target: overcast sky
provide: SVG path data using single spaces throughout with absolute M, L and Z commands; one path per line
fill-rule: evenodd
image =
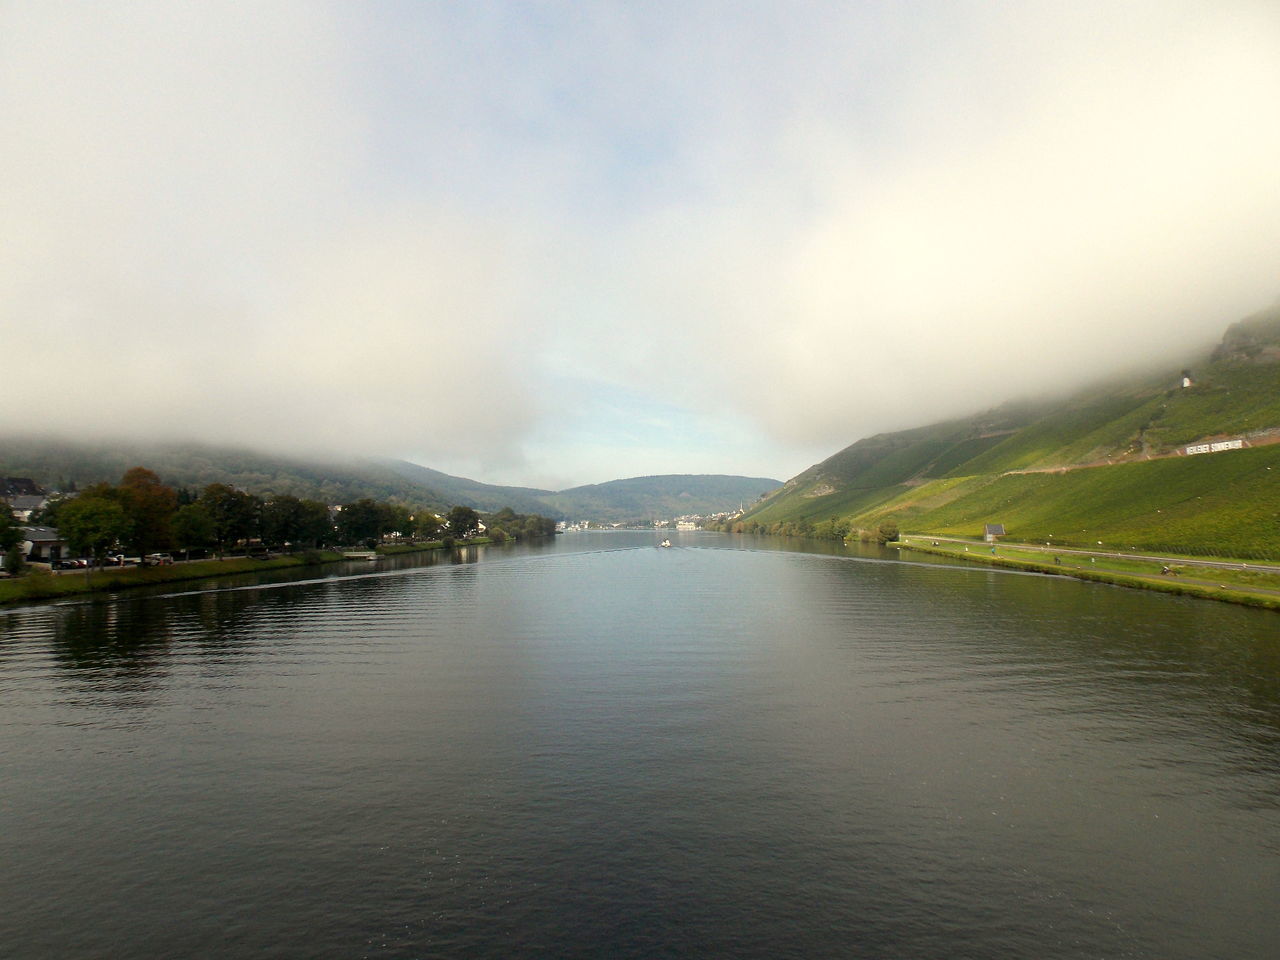
M 46 429 L 100 437 L 138 435 L 396 456 L 485 481 L 557 487 L 644 474 L 708 472 L 788 477 L 862 436 L 960 414 L 1149 358 L 1173 361 L 1280 295 L 1280 3 L 1264 2 L 751 2 L 441 2 L 73 3 L 0 1 L 0 429 Z

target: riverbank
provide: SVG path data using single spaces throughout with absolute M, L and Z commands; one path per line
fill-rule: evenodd
M 914 534 L 886 545 L 900 550 L 947 557 L 982 565 L 1006 568 L 1215 600 L 1280 611 L 1280 575 L 1251 567 L 1247 561 L 1227 561 L 1216 567 L 1199 567 L 1188 558 L 1142 558 L 1113 553 L 1078 551 L 1047 552 L 1028 545 L 1001 543 L 995 546 L 979 541 L 934 539 L 927 535 Z
M 179 562 L 171 565 L 140 567 L 117 567 L 80 571 L 53 572 L 40 568 L 16 579 L 0 579 L 0 606 L 98 593 L 108 593 L 168 583 L 216 579 L 229 576 L 278 570 L 325 566 L 347 560 L 343 551 L 313 550 L 261 559 L 238 557 Z M 392 544 L 377 547 L 377 556 L 390 556 L 490 543 L 489 538 L 475 538 L 456 542 L 434 541 L 412 544 Z

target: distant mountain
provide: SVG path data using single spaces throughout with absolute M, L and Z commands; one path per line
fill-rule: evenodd
M 719 476 L 677 476 L 636 478 L 556 492 L 531 488 L 493 485 L 451 475 L 402 460 L 338 458 L 325 460 L 273 455 L 245 449 L 185 443 L 95 443 L 31 436 L 0 437 L 0 476 L 29 477 L 47 489 L 82 488 L 98 481 L 117 483 L 128 468 L 141 465 L 155 471 L 167 485 L 198 490 L 211 482 L 223 482 L 262 496 L 289 495 L 342 504 L 365 496 L 443 512 L 453 505 L 464 505 L 488 513 L 509 506 L 518 513 L 613 522 L 735 510 L 781 484 L 776 480 Z
M 827 522 L 869 530 L 889 518 L 907 530 L 978 535 L 984 523 L 1003 523 L 1012 538 L 1066 543 L 1107 542 L 1185 550 L 1231 546 L 1239 557 L 1280 553 L 1280 305 L 1232 325 L 1213 352 L 1206 351 L 1184 371 L 1173 369 L 1095 387 L 1059 400 L 1006 405 L 974 416 L 862 439 L 795 477 L 741 518 L 745 526 L 803 532 Z M 1237 439 L 1245 449 L 1194 455 L 1198 445 Z
M 619 522 L 634 520 L 668 519 L 684 515 L 704 515 L 735 510 L 755 502 L 763 495 L 781 486 L 781 482 L 775 479 L 719 475 L 663 475 L 617 480 L 599 484 L 582 486 L 543 496 L 543 501 L 559 515 L 567 518 Z

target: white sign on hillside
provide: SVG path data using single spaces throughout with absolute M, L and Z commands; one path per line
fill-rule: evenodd
M 1223 451 L 1243 448 L 1244 442 L 1241 438 L 1232 440 L 1220 441 L 1219 442 L 1190 445 L 1185 448 L 1185 455 L 1191 455 Z

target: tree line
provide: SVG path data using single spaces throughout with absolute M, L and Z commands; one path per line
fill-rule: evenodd
M 727 519 L 703 522 L 703 529 L 732 533 L 822 539 L 875 541 L 881 544 L 899 540 L 899 528 L 895 519 L 887 519 L 874 530 L 857 527 L 851 520 L 843 518 L 831 518 L 815 522 L 808 519 L 762 523 L 757 520 Z
M 555 520 L 535 515 L 519 515 L 507 507 L 485 519 L 470 507 L 455 506 L 443 517 L 427 509 L 413 509 L 403 504 L 362 498 L 332 509 L 326 503 L 287 495 L 260 497 L 221 483 L 210 483 L 197 493 L 163 484 L 157 474 L 143 466 L 127 470 L 118 484 L 99 483 L 84 489 L 75 497 L 51 501 L 31 522 L 55 527 L 77 556 L 93 556 L 99 564 L 114 549 L 123 549 L 141 558 L 163 551 L 215 550 L 218 555 L 251 545 L 266 550 L 298 550 L 357 544 L 372 547 L 388 538 L 409 541 L 474 538 L 482 528 L 489 539 L 498 541 L 555 534 Z M 0 510 L 0 540 L 20 540 L 9 510 Z

